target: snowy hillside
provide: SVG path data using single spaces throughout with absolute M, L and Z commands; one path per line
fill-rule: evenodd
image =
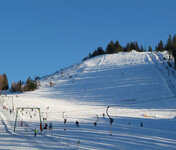
M 176 80 L 175 73 L 172 68 L 168 65 L 167 61 L 169 56 L 166 52 L 161 53 L 139 52 L 133 51 L 129 53 L 121 53 L 109 55 L 102 55 L 74 65 L 56 72 L 51 75 L 46 76 L 40 79 L 41 85 L 37 91 L 18 94 L 11 94 L 1 97 L 1 103 L 0 112 L 1 116 L 0 129 L 0 149 L 34 149 L 128 149 L 176 149 Z M 13 100 L 15 108 L 20 107 L 29 107 L 40 108 L 43 124 L 53 122 L 53 128 L 52 135 L 49 129 L 47 135 L 45 129 L 41 134 L 39 126 L 40 121 L 38 111 L 30 109 L 23 110 L 18 111 L 18 119 L 15 133 L 14 128 L 16 112 L 9 113 L 9 109 L 12 109 L 12 98 L 7 96 L 13 96 Z M 34 128 L 36 127 L 38 131 L 37 137 L 34 137 Z M 109 117 L 114 119 L 111 127 Z M 75 121 L 79 121 L 79 127 L 76 126 Z M 64 118 L 68 120 L 64 125 Z M 20 126 L 21 121 L 23 121 L 23 127 Z M 97 126 L 93 125 L 97 120 Z M 1 108 L 6 105 L 6 109 Z M 25 129 L 27 123 L 29 127 Z M 143 127 L 140 126 L 142 121 Z M 107 116 L 107 111 L 110 116 Z

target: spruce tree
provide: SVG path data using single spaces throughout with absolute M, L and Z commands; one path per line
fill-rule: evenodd
M 2 89 L 2 76 L 0 74 L 0 92 Z
M 131 50 L 135 50 L 135 45 L 132 41 L 130 44 L 130 48 Z
M 141 50 L 140 48 L 141 52 L 144 52 L 144 49 L 142 45 L 141 46 Z
M 172 38 L 170 34 L 169 37 L 167 41 L 167 43 L 165 47 L 165 49 L 170 51 L 171 49 L 172 51 Z
M 105 52 L 102 48 L 103 47 L 98 47 L 97 49 L 97 53 L 98 55 L 102 55 L 106 53 Z
M 112 40 L 107 46 L 106 50 L 106 54 L 113 54 L 115 51 L 115 46 Z
M 139 52 L 141 51 L 139 47 L 137 42 L 135 42 L 135 49 L 133 49 Z
M 2 77 L 2 83 L 1 87 L 2 85 L 2 90 L 8 90 L 9 88 L 8 82 L 6 74 L 3 74 Z
M 94 57 L 98 55 L 97 50 L 96 50 L 92 53 L 91 57 Z
M 151 52 L 152 52 L 152 47 L 150 45 L 148 51 Z
M 125 52 L 130 52 L 131 50 L 130 42 L 129 44 L 128 42 L 125 48 Z
M 23 91 L 22 88 L 22 84 L 21 79 L 17 84 L 17 90 L 18 92 L 22 92 Z
M 175 61 L 175 69 L 176 67 L 176 35 L 174 35 L 173 38 L 173 45 L 172 43 L 173 53 L 172 51 L 173 55 L 173 56 L 175 60 L 174 63 Z
M 123 51 L 122 47 L 117 40 L 116 43 L 114 45 L 115 48 L 114 53 L 117 53 Z
M 29 76 L 26 82 L 25 90 L 28 91 L 30 91 L 30 87 L 31 79 Z
M 12 82 L 11 85 L 11 90 L 10 88 L 11 92 L 17 92 L 18 91 L 17 88 L 17 83 L 16 82 Z
M 37 85 L 36 81 L 33 80 L 29 77 L 26 82 L 26 84 L 23 88 L 24 91 L 33 91 L 37 89 Z
M 155 46 L 155 51 L 159 51 L 159 50 L 158 46 Z
M 162 40 L 160 40 L 160 42 L 158 44 L 158 49 L 159 51 L 163 51 L 164 49 L 164 48 Z

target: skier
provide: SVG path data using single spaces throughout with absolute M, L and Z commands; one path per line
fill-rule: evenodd
M 34 131 L 34 135 L 36 138 L 37 131 L 36 127 Z
M 52 122 L 50 122 L 49 126 L 49 130 L 52 130 L 53 129 Z
M 51 121 L 49 125 L 49 129 L 51 132 L 51 136 L 52 134 L 52 132 L 53 126 Z
M 77 127 L 79 127 L 79 123 L 76 119 L 76 123 Z
M 43 129 L 47 129 L 47 123 L 45 123 L 45 125 Z
M 140 127 L 143 127 L 143 123 L 142 120 L 140 125 L 142 126 Z
M 28 128 L 28 124 L 26 124 L 25 126 L 25 130 L 26 132 Z
M 48 126 L 46 122 L 45 125 L 43 129 L 45 130 L 45 133 L 43 134 L 47 135 L 47 128 Z
M 23 125 L 23 121 L 21 121 L 21 128 Z

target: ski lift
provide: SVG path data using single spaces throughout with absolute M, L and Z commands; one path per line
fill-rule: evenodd
M 48 114 L 49 113 L 43 112 L 42 113 L 43 122 L 45 120 L 47 120 Z
M 65 115 L 65 110 L 62 114 L 63 120 L 64 118 L 64 123 L 65 127 L 64 130 L 66 130 L 67 117 L 67 115 Z
M 36 112 L 37 114 L 36 110 L 34 111 L 32 112 L 34 112 L 33 115 L 34 116 L 36 116 Z
M 65 110 L 62 114 L 62 116 L 64 120 L 64 124 L 66 124 L 67 120 L 67 115 L 65 115 Z
M 33 114 L 33 109 L 31 109 L 31 111 L 29 113 L 30 118 L 32 118 Z
M 26 110 L 26 115 L 28 112 L 28 110 Z
M 113 117 L 112 119 L 108 113 L 108 110 L 110 106 L 108 106 L 106 111 L 108 118 L 109 116 L 110 125 L 112 125 L 113 121 Z
M 24 115 L 23 110 L 24 112 L 24 108 L 23 107 L 20 111 L 22 115 Z
M 107 116 L 109 117 L 110 125 L 110 137 L 112 134 L 112 129 L 113 117 L 112 119 L 108 113 L 108 110 L 110 106 L 108 106 L 106 110 Z
M 97 115 L 97 119 L 95 123 L 94 121 L 94 126 L 96 126 L 98 121 L 99 121 L 99 118 L 97 114 L 96 117 Z

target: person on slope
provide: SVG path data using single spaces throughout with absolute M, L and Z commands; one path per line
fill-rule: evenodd
M 36 127 L 34 131 L 34 135 L 36 138 L 37 131 Z
M 53 128 L 52 122 L 50 122 L 49 126 L 49 130 L 52 130 Z
M 48 126 L 46 122 L 45 125 L 43 129 L 47 129 L 47 125 Z
M 51 121 L 49 125 L 49 129 L 51 132 L 51 136 L 52 134 L 53 126 Z
M 25 131 L 27 131 L 28 127 L 28 126 L 27 122 L 25 126 Z
M 77 127 L 79 127 L 79 123 L 76 119 L 76 123 L 75 121 Z
M 143 127 L 143 123 L 142 120 L 140 125 L 142 126 L 140 127 Z
M 47 135 L 47 130 L 48 126 L 46 122 L 45 125 L 43 129 L 45 130 L 45 133 L 43 134 Z

